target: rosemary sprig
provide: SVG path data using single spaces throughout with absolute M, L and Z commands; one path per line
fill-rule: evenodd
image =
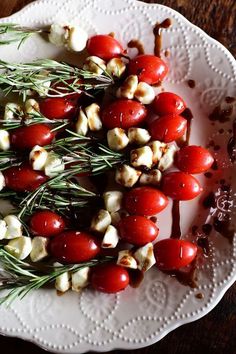
M 12 92 L 16 92 L 23 96 L 24 101 L 30 92 L 33 90 L 43 96 L 54 97 L 63 97 L 73 93 L 80 93 L 81 90 L 86 91 L 101 89 L 105 89 L 106 88 L 114 83 L 112 78 L 108 73 L 104 72 L 103 74 L 99 75 L 66 63 L 48 59 L 40 59 L 42 60 L 37 60 L 31 63 L 10 63 L 0 60 L 0 70 L 2 71 L 0 77 L 0 87 L 6 95 Z M 50 86 L 50 90 L 45 91 L 45 87 L 47 87 Z M 60 89 L 59 84 L 62 84 L 63 92 Z
M 1 246 L 0 251 L 0 262 L 3 269 L 0 275 L 0 290 L 10 289 L 7 295 L 3 296 L 0 300 L 0 304 L 4 303 L 9 304 L 17 298 L 21 299 L 27 295 L 30 291 L 36 290 L 44 286 L 45 284 L 52 283 L 57 277 L 66 272 L 72 273 L 77 271 L 85 267 L 92 267 L 104 263 L 109 262 L 115 259 L 115 257 L 108 256 L 101 258 L 95 259 L 85 262 L 78 264 L 72 264 L 55 267 L 51 266 L 45 266 L 43 270 L 42 267 L 40 270 L 33 265 L 30 264 L 17 259 L 13 256 L 8 253 Z
M 7 45 L 15 42 L 19 42 L 18 49 L 24 41 L 32 35 L 36 33 L 39 33 L 46 32 L 46 30 L 40 29 L 35 29 L 26 27 L 22 27 L 17 24 L 11 23 L 4 23 L 0 24 L 0 45 Z

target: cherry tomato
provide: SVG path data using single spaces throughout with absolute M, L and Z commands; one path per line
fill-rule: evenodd
M 53 95 L 57 94 L 58 93 L 53 90 L 56 90 L 63 94 L 65 94 L 67 95 L 63 97 L 66 99 L 78 99 L 83 93 L 83 89 L 81 86 L 81 91 L 77 92 L 72 92 L 72 90 L 70 94 L 67 94 L 71 91 L 68 91 L 68 85 L 74 84 L 75 80 L 73 79 L 69 79 L 71 80 L 65 80 L 65 83 L 63 82 L 56 83 L 51 86 L 50 94 Z M 76 80 L 76 84 L 82 84 L 82 80 L 81 79 L 77 79 L 79 80 Z
M 10 142 L 13 148 L 22 150 L 26 149 L 30 149 L 37 145 L 43 146 L 47 145 L 51 143 L 55 136 L 55 135 L 47 125 L 43 124 L 33 124 L 35 125 L 23 126 L 12 131 L 12 132 L 10 136 Z
M 132 100 L 120 99 L 122 100 L 117 100 L 105 107 L 102 112 L 102 119 L 104 126 L 108 129 L 112 129 L 116 127 L 127 129 L 131 127 L 139 125 L 146 118 L 147 112 L 145 106 L 138 102 Z
M 96 56 L 102 58 L 102 59 L 107 61 L 115 57 L 119 57 L 123 54 L 124 50 L 119 42 L 114 38 L 108 35 L 96 35 L 88 39 L 86 48 L 87 48 L 88 53 L 92 56 Z
M 37 235 L 47 237 L 55 236 L 63 231 L 65 227 L 65 222 L 61 216 L 49 210 L 41 210 L 43 211 L 38 211 L 34 213 L 30 219 L 29 223 L 31 231 L 34 235 Z
M 128 71 L 129 75 L 137 75 L 139 80 L 147 83 L 151 85 L 153 85 L 162 82 L 164 78 L 167 74 L 168 72 L 168 68 L 165 62 L 157 56 L 144 54 L 145 55 L 140 55 L 136 57 L 130 61 L 128 67 Z
M 123 290 L 128 286 L 129 282 L 129 275 L 126 269 L 118 265 L 110 263 L 111 264 L 105 264 L 94 267 L 91 271 L 91 284 L 93 288 L 99 291 L 106 293 L 116 293 Z
M 143 216 L 132 215 L 121 219 L 121 220 L 118 225 L 119 233 L 120 237 L 127 242 L 137 246 L 142 246 L 150 242 L 154 241 L 157 236 L 159 232 L 159 230 L 156 225 L 152 221 L 148 219 Z
M 127 192 L 124 197 L 124 207 L 130 214 L 134 214 L 146 216 L 151 216 L 156 214 L 162 211 L 168 204 L 168 200 L 166 196 L 160 191 L 154 188 L 150 187 L 137 187 Z
M 46 98 L 40 101 L 39 104 L 40 108 L 40 112 L 46 117 L 49 119 L 70 119 L 75 115 L 76 111 L 76 100 L 68 99 L 67 99 L 63 97 L 56 97 L 54 98 Z
M 178 269 L 186 266 L 192 262 L 196 256 L 197 252 L 197 246 L 190 242 L 184 240 L 172 239 L 165 239 L 158 242 L 154 245 L 154 253 L 156 260 L 156 266 L 161 270 L 169 271 Z
M 176 140 L 183 136 L 186 130 L 187 124 L 187 120 L 182 117 L 178 115 L 166 115 L 156 119 L 149 124 L 149 131 L 152 137 L 152 139 L 159 140 L 163 142 L 168 143 Z
M 78 263 L 87 261 L 95 257 L 100 251 L 100 246 L 98 241 L 95 237 L 90 234 L 84 232 L 76 231 L 66 231 L 53 238 L 50 242 L 50 252 L 59 262 L 64 263 Z
M 47 177 L 41 172 L 37 171 L 35 171 L 28 165 L 23 165 L 19 166 L 14 166 L 7 169 L 3 171 L 3 172 L 5 179 L 6 187 L 12 190 L 19 192 L 33 191 L 39 187 L 42 184 L 47 181 Z
M 214 159 L 208 150 L 200 146 L 196 146 L 192 145 L 193 146 L 187 146 L 182 148 L 177 152 L 176 159 L 176 164 L 179 169 L 184 172 L 189 173 L 195 174 L 204 172 L 208 170 L 212 165 L 214 161 Z
M 162 92 L 156 96 L 153 102 L 153 108 L 155 113 L 161 116 L 163 115 L 174 114 L 180 114 L 185 110 L 186 106 L 186 105 L 183 99 L 179 96 L 173 93 L 169 92 Z
M 191 175 L 188 174 L 183 172 L 172 172 L 163 176 L 162 183 L 162 189 L 165 194 L 173 199 L 180 200 L 190 200 L 194 198 L 199 195 L 202 191 L 203 190 L 200 184 L 196 178 Z

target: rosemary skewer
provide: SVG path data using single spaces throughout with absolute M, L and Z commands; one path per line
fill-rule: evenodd
M 36 267 L 23 261 L 19 260 L 7 252 L 1 246 L 0 251 L 0 257 L 1 265 L 3 269 L 2 272 L 0 270 L 0 290 L 10 289 L 7 295 L 3 296 L 0 300 L 0 304 L 4 303 L 9 304 L 17 298 L 21 299 L 27 295 L 30 291 L 36 290 L 42 287 L 46 284 L 53 282 L 57 277 L 66 272 L 73 273 L 85 267 L 93 267 L 97 265 L 109 262 L 115 259 L 115 257 L 107 256 L 78 264 L 72 264 L 55 267 L 51 266 L 45 266 L 43 270 Z
M 32 28 L 19 26 L 18 24 L 12 23 L 1 23 L 0 26 L 0 45 L 7 45 L 15 42 L 19 42 L 18 49 L 24 41 L 32 35 L 36 33 L 46 33 L 49 31 L 42 29 L 34 29 Z

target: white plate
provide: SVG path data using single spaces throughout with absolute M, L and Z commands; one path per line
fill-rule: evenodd
M 132 349 L 149 345 L 159 340 L 170 331 L 183 324 L 197 319 L 203 316 L 213 308 L 236 279 L 236 243 L 230 244 L 227 239 L 213 231 L 210 237 L 211 254 L 208 259 L 202 259 L 199 265 L 198 288 L 194 289 L 180 285 L 176 280 L 154 269 L 148 273 L 139 289 L 131 289 L 116 295 L 106 295 L 87 290 L 78 295 L 72 292 L 58 298 L 53 290 L 41 290 L 31 294 L 21 302 L 17 301 L 10 308 L 0 307 L 0 331 L 4 334 L 30 340 L 46 349 L 60 353 L 81 353 L 89 350 L 106 351 L 116 348 Z M 152 28 L 155 23 L 168 17 L 173 20 L 173 26 L 163 33 L 163 49 L 170 50 L 170 57 L 166 58 L 170 67 L 170 73 L 164 84 L 164 88 L 181 94 L 193 111 L 194 117 L 191 142 L 205 145 L 213 138 L 222 148 L 214 153 L 222 174 L 218 177 L 229 181 L 233 173 L 233 167 L 227 156 L 226 147 L 232 122 L 221 124 L 217 122 L 213 126 L 207 117 L 210 111 L 226 96 L 236 96 L 236 66 L 232 55 L 220 44 L 209 37 L 179 14 L 169 8 L 155 4 L 150 5 L 132 0 L 50 0 L 38 0 L 11 17 L 1 21 L 9 21 L 31 26 L 48 25 L 56 21 L 78 21 L 90 34 L 115 32 L 117 37 L 125 45 L 130 39 L 139 38 L 145 45 L 146 52 L 153 52 L 153 41 Z M 0 58 L 9 61 L 31 61 L 35 58 L 49 57 L 60 59 L 70 58 L 74 63 L 78 62 L 78 55 L 66 53 L 52 46 L 39 37 L 35 36 L 25 42 L 18 51 L 15 45 L 0 48 Z M 199 199 L 192 202 L 181 203 L 182 230 L 187 233 L 193 224 L 201 224 L 212 219 L 208 211 L 201 209 Z M 228 214 L 235 215 L 235 203 L 232 192 L 228 203 L 226 193 L 219 190 L 219 185 L 206 178 L 200 177 L 208 189 L 218 190 L 217 206 L 211 213 L 223 216 Z M 168 237 L 170 230 L 170 208 L 159 216 L 161 237 Z M 194 79 L 197 86 L 191 90 L 186 83 L 187 79 Z M 204 293 L 204 299 L 195 298 L 198 293 Z M 222 135 L 217 131 L 221 128 L 225 129 Z

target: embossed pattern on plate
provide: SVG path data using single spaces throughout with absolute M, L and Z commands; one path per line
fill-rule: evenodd
M 82 353 L 90 350 L 107 351 L 116 348 L 132 349 L 149 345 L 159 340 L 170 331 L 179 326 L 203 316 L 215 306 L 228 288 L 236 280 L 236 238 L 232 244 L 215 231 L 209 236 L 210 244 L 210 253 L 208 258 L 201 258 L 198 265 L 198 288 L 194 289 L 180 285 L 176 280 L 154 269 L 147 273 L 144 281 L 138 289 L 129 288 L 125 292 L 112 296 L 86 290 L 80 294 L 69 293 L 58 298 L 53 290 L 43 289 L 31 294 L 22 301 L 17 301 L 8 308 L 0 307 L 0 333 L 30 340 L 46 349 L 59 353 Z M 212 179 L 199 176 L 207 192 L 212 191 L 217 192 L 217 206 L 207 211 L 200 206 L 203 197 L 195 201 L 181 204 L 181 225 L 188 239 L 193 237 L 189 231 L 194 224 L 202 224 L 206 221 L 211 223 L 215 215 L 223 218 L 230 213 L 235 218 L 235 185 L 227 193 L 220 188 L 219 180 L 223 179 L 231 185 L 234 167 L 227 156 L 226 142 L 230 136 L 232 122 L 220 123 L 215 121 L 213 126 L 207 117 L 211 110 L 227 96 L 236 96 L 236 67 L 234 59 L 224 47 L 189 22 L 181 15 L 169 8 L 155 4 L 147 4 L 132 0 L 39 0 L 9 18 L 4 19 L 0 22 L 15 22 L 23 25 L 36 26 L 48 25 L 58 21 L 77 21 L 90 33 L 107 33 L 114 31 L 117 37 L 125 46 L 130 39 L 139 38 L 145 45 L 146 52 L 153 52 L 153 41 L 152 28 L 155 23 L 169 17 L 173 20 L 173 26 L 164 32 L 163 37 L 163 58 L 168 61 L 170 73 L 163 85 L 164 89 L 181 94 L 195 115 L 190 143 L 206 145 L 213 139 L 220 148 L 213 151 L 219 168 Z M 18 51 L 16 45 L 0 48 L 0 58 L 9 61 L 30 61 L 35 58 L 48 57 L 78 62 L 78 56 L 54 47 L 36 35 L 25 42 Z M 158 216 L 161 233 L 160 238 L 168 237 L 170 230 L 170 208 Z M 190 89 L 186 82 L 189 78 L 196 81 L 196 88 Z M 195 296 L 200 292 L 205 296 L 200 300 Z M 171 54 L 164 58 L 166 49 Z

